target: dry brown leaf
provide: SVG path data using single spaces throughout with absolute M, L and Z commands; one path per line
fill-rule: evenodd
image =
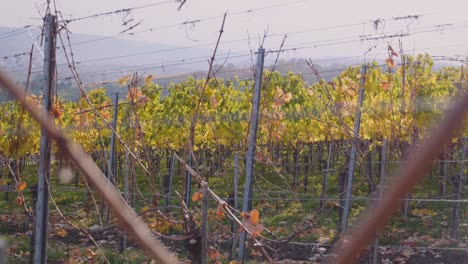
M 219 259 L 221 255 L 213 246 L 209 246 L 208 249 L 208 256 L 210 259 L 211 260 L 219 260 Z
M 15 200 L 15 204 L 19 205 L 23 205 L 24 204 L 24 200 L 21 196 L 17 196 Z

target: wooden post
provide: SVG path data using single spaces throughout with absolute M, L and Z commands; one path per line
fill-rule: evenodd
M 234 175 L 234 198 L 233 196 L 234 202 L 234 208 L 238 210 L 238 195 L 239 175 L 239 156 L 237 151 L 235 154 Z M 237 246 L 237 236 L 233 235 L 232 240 L 231 251 L 229 256 L 229 260 L 235 259 L 235 254 Z M 231 224 L 231 232 L 235 235 L 236 229 L 236 225 L 233 221 Z
M 186 170 L 185 175 L 185 202 L 187 206 L 188 207 L 189 207 L 191 202 L 191 192 L 192 176 L 188 170 Z M 189 151 L 189 158 L 187 163 L 191 168 L 192 164 L 192 153 L 193 152 Z
M 7 246 L 6 242 L 2 239 L 0 239 L 0 264 L 6 264 L 7 262 L 7 257 L 6 252 Z
M 310 152 L 312 148 L 311 147 L 310 143 L 306 145 L 309 151 L 305 151 L 307 152 L 303 155 L 304 171 L 304 179 L 303 183 L 304 187 L 304 193 L 306 193 L 308 189 L 308 182 L 310 173 L 311 165 L 311 159 Z
M 208 256 L 208 225 L 208 194 L 207 187 L 208 189 L 208 184 L 207 181 L 203 187 L 202 208 L 202 218 L 201 239 L 201 264 L 207 264 Z
M 237 151 L 235 154 L 235 159 L 234 178 L 234 208 L 238 209 L 238 194 L 239 176 L 239 156 Z
M 457 201 L 453 204 L 452 208 L 452 212 L 450 222 L 450 236 L 455 239 L 459 238 L 458 237 L 459 214 L 460 204 L 459 200 L 461 200 L 463 191 L 463 180 L 465 176 L 465 168 L 464 164 L 466 157 L 467 146 L 467 142 L 466 138 L 462 138 L 462 154 L 461 159 L 459 163 L 460 168 L 459 175 L 455 176 L 453 180 L 453 186 L 454 194 L 456 194 L 456 199 Z
M 293 184 L 293 188 L 296 188 L 298 184 L 299 174 L 299 143 L 296 143 L 293 160 L 294 160 Z
M 386 159 L 387 145 L 387 141 L 388 140 L 384 139 L 381 151 L 381 155 L 380 174 L 380 180 L 379 185 L 378 196 L 380 199 L 383 198 L 385 180 L 386 170 Z M 379 237 L 377 233 L 374 241 L 373 250 L 373 255 L 372 262 L 373 264 L 377 264 L 378 262 L 378 251 Z
M 170 163 L 169 174 L 169 178 L 168 191 L 166 194 L 166 206 L 169 206 L 171 201 L 171 195 L 173 183 L 174 171 L 174 167 L 175 161 L 174 152 L 171 156 Z
M 128 151 L 125 151 L 124 171 L 124 198 L 130 206 L 132 203 L 128 200 L 130 200 L 129 189 L 129 155 Z M 122 251 L 123 253 L 126 249 L 127 247 L 127 236 L 125 232 L 122 238 Z
M 323 171 L 322 190 L 320 198 L 320 207 L 321 209 L 324 205 L 324 201 L 326 194 L 326 190 L 328 181 L 328 177 L 331 165 L 331 160 L 333 145 L 330 141 L 328 151 L 328 155 L 326 169 L 323 170 Z

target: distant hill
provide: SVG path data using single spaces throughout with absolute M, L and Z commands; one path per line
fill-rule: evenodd
M 125 75 L 136 71 L 142 74 L 152 74 L 156 77 L 155 82 L 165 87 L 172 82 L 179 82 L 186 78 L 187 73 L 198 78 L 205 78 L 208 66 L 203 58 L 212 56 L 212 48 L 184 48 L 179 46 L 120 39 L 106 36 L 89 35 L 74 33 L 70 35 L 76 65 L 81 78 L 89 89 L 100 85 L 108 88 L 109 93 L 120 90 L 125 89 L 114 83 L 104 83 L 102 82 L 116 80 Z M 5 59 L 1 59 L 2 57 L 30 51 L 33 40 L 40 46 L 40 30 L 35 28 L 29 30 L 4 27 L 0 27 L 0 68 L 4 67 L 18 82 L 23 83 L 26 79 L 29 56 L 22 56 Z M 57 46 L 58 76 L 59 94 L 68 99 L 75 99 L 79 97 L 79 92 L 73 80 L 64 78 L 71 76 L 63 52 L 60 48 L 62 44 L 58 38 Z M 350 65 L 359 65 L 362 61 L 355 59 L 338 59 L 331 57 L 325 58 L 315 58 L 317 69 L 323 73 L 319 76 L 325 80 L 329 80 L 341 72 L 334 69 L 343 69 Z M 282 54 L 275 69 L 283 73 L 290 71 L 303 74 L 303 78 L 309 83 L 314 83 L 317 79 L 303 59 L 292 58 Z M 217 77 L 228 79 L 238 75 L 241 79 L 253 78 L 250 68 L 250 58 L 232 59 L 217 73 Z M 43 60 L 38 48 L 34 48 L 34 53 L 32 81 L 30 91 L 37 93 L 41 92 L 42 64 Z M 197 58 L 202 64 L 180 63 L 174 63 L 174 61 L 186 60 L 192 58 Z M 273 65 L 274 56 L 267 57 L 265 67 Z M 0 94 L 0 100 L 5 100 L 5 95 Z M 138 56 L 126 56 L 130 54 L 142 54 Z M 218 54 L 227 53 L 219 49 Z M 19 30 L 12 34 L 8 34 L 14 30 Z M 101 59 L 111 57 L 115 59 Z M 66 36 L 62 36 L 64 42 Z M 442 66 L 438 64 L 436 68 Z
M 111 70 L 138 65 L 142 65 L 153 64 L 155 68 L 159 67 L 159 71 L 163 72 L 158 63 L 164 61 L 182 60 L 187 58 L 209 56 L 211 55 L 212 50 L 208 48 L 198 48 L 182 49 L 178 46 L 127 40 L 111 37 L 104 40 L 105 36 L 90 35 L 73 33 L 70 37 L 76 62 L 88 60 L 124 56 L 129 54 L 148 53 L 144 55 L 102 60 L 98 60 L 90 62 L 78 63 L 79 70 L 86 76 L 88 72 Z M 5 33 L 16 29 L 14 28 L 0 27 L 0 57 L 23 52 L 28 52 L 33 42 L 33 39 L 27 30 L 20 30 L 21 33 L 10 37 L 6 37 Z M 26 67 L 28 57 L 24 57 L 23 60 L 17 59 L 2 60 L 1 64 L 15 69 Z M 167 73 L 179 73 L 183 71 L 189 71 L 195 68 L 189 65 L 176 65 L 176 66 L 164 68 Z M 40 67 L 42 60 L 38 50 L 36 48 L 35 53 L 34 67 Z M 39 45 L 40 43 L 40 30 L 31 28 L 31 33 Z M 58 64 L 66 64 L 63 54 L 59 49 L 58 54 Z M 60 39 L 57 39 L 57 47 L 61 46 Z M 68 46 L 68 44 L 64 34 L 61 35 Z M 97 38 L 102 40 L 95 41 Z

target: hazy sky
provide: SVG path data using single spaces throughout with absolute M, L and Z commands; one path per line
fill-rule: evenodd
M 242 53 L 249 50 L 248 41 L 228 42 L 249 37 L 253 50 L 258 47 L 258 38 L 267 29 L 272 36 L 266 39 L 265 45 L 266 49 L 278 49 L 283 33 L 289 33 L 285 43 L 286 48 L 303 47 L 297 51 L 286 53 L 285 56 L 299 57 L 304 56 L 320 57 L 361 55 L 370 49 L 369 57 L 384 53 L 388 44 L 398 48 L 398 38 L 380 40 L 360 41 L 359 35 L 375 34 L 369 38 L 378 36 L 410 33 L 413 35 L 401 38 L 406 52 L 429 52 L 434 55 L 445 55 L 449 56 L 468 55 L 468 0 L 429 0 L 421 1 L 397 0 L 389 1 L 367 0 L 344 1 L 289 0 L 188 0 L 181 11 L 177 11 L 178 3 L 171 2 L 136 10 L 126 16 L 119 14 L 69 23 L 69 29 L 75 33 L 80 33 L 113 36 L 127 28 L 121 24 L 126 19 L 133 18 L 135 22 L 143 21 L 134 31 L 162 27 L 200 19 L 203 21 L 184 26 L 180 25 L 122 37 L 120 38 L 185 46 L 197 45 L 215 42 L 224 12 L 229 11 L 222 41 L 228 41 L 220 46 L 222 50 Z M 64 15 L 66 19 L 71 19 L 107 11 L 168 1 L 157 0 L 56 0 L 57 7 Z M 31 24 L 41 25 L 39 10 L 43 13 L 45 6 L 44 1 L 17 0 L 13 1 L 3 0 L 2 7 L 4 11 L 0 17 L 0 26 L 17 27 Z M 409 15 L 421 15 L 416 19 L 391 19 Z M 376 28 L 372 22 L 380 18 L 386 20 Z

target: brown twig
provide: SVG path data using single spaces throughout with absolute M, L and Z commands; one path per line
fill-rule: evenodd
M 69 48 L 70 56 L 67 53 L 66 46 L 62 38 L 61 34 L 58 34 L 60 42 L 61 42 L 64 53 L 68 66 L 79 89 L 80 89 L 81 95 L 85 99 L 88 104 L 93 110 L 93 111 L 102 121 L 115 135 L 116 138 L 129 153 L 132 157 L 144 171 L 150 185 L 153 190 L 156 191 L 156 186 L 152 185 L 150 181 L 149 176 L 151 176 L 151 172 L 146 168 L 143 163 L 129 147 L 127 143 L 123 139 L 119 133 L 113 128 L 112 124 L 105 119 L 100 112 L 96 110 L 94 105 L 88 96 L 84 88 L 81 80 L 76 69 L 76 64 L 74 60 L 74 55 L 73 53 L 68 30 L 66 30 L 67 34 L 67 40 Z
M 341 129 L 346 133 L 349 138 L 353 138 L 351 133 L 352 129 L 348 126 L 344 120 L 342 115 L 339 111 L 336 106 L 336 102 L 333 99 L 328 88 L 324 83 L 322 77 L 321 77 L 319 72 L 310 58 L 306 62 L 309 67 L 312 71 L 316 77 L 319 84 L 322 88 L 326 94 L 327 98 L 329 102 L 329 106 L 336 116 L 343 127 Z
M 223 19 L 217 42 L 211 58 L 210 60 L 208 73 L 203 87 L 202 88 L 200 96 L 196 106 L 195 110 L 190 127 L 190 133 L 188 145 L 190 154 L 191 153 L 193 153 L 192 149 L 194 144 L 195 130 L 195 126 L 198 118 L 199 111 L 203 97 L 205 91 L 208 84 L 212 77 L 213 67 L 213 66 L 218 48 L 222 35 L 224 31 L 224 27 L 227 15 L 227 13 L 225 13 Z
M 110 264 L 109 260 L 108 259 L 104 253 L 99 245 L 87 229 L 81 228 L 76 225 L 63 214 L 58 206 L 55 201 L 49 187 L 49 192 L 50 200 L 52 204 L 62 219 L 75 229 L 84 234 L 91 240 L 98 250 L 105 261 L 106 263 Z
M 28 103 L 24 95 L 24 90 L 13 82 L 2 73 L 0 71 L 0 85 L 6 89 L 20 102 L 36 121 L 38 121 L 48 136 L 55 140 L 60 149 L 80 168 L 87 179 L 113 210 L 116 217 L 121 227 L 133 234 L 137 243 L 147 252 L 153 257 L 163 263 L 176 263 L 177 259 L 162 243 L 153 236 L 151 231 L 132 209 L 98 167 L 83 150 L 81 146 L 74 143 L 66 137 L 64 133 L 55 125 L 53 117 L 48 114 L 41 111 L 36 111 L 38 106 L 32 103 Z
M 188 0 L 179 0 L 180 4 L 178 8 L 178 11 L 180 11 L 183 6 L 186 2 Z
M 399 206 L 407 193 L 412 190 L 415 185 L 423 179 L 427 171 L 432 167 L 432 162 L 447 143 L 449 143 L 454 133 L 460 129 L 463 125 L 464 116 L 468 110 L 468 92 L 441 121 L 440 125 L 434 129 L 431 135 L 419 149 L 413 148 L 406 163 L 399 168 L 396 175 L 399 175 L 386 191 L 383 199 L 379 200 L 372 205 L 364 219 L 358 222 L 355 232 L 344 238 L 335 246 L 333 251 L 338 255 L 337 259 L 329 259 L 329 263 L 349 263 L 354 260 L 359 256 L 360 250 L 373 240 L 374 236 L 388 223 L 392 215 Z
M 155 178 L 157 170 L 150 156 L 150 153 L 145 140 L 140 120 L 137 109 L 135 108 L 136 102 L 134 102 L 135 96 L 131 96 L 129 102 L 130 100 L 130 108 L 133 114 L 137 132 L 138 139 L 140 142 L 150 170 L 153 171 L 153 175 L 149 176 L 152 185 L 156 185 L 156 180 Z M 132 80 L 128 87 L 129 94 L 131 94 L 132 89 L 134 90 L 138 89 L 138 75 L 135 71 Z M 159 177 L 159 185 L 161 186 L 163 185 L 162 178 L 163 177 Z M 136 138 L 133 139 L 136 141 Z
M 287 34 L 285 34 L 283 38 L 282 43 L 280 45 L 279 52 L 277 52 L 277 55 L 274 62 L 273 66 L 271 68 L 271 72 L 277 71 L 276 70 L 277 64 L 279 60 L 279 58 L 281 54 L 284 47 L 285 42 L 287 38 Z
M 91 197 L 91 199 L 93 203 L 96 213 L 98 217 L 99 224 L 102 228 L 103 224 L 102 221 L 102 217 L 95 198 L 90 186 L 89 185 L 87 180 L 86 179 L 86 178 L 80 170 L 78 170 L 78 172 L 84 181 L 84 182 L 89 193 Z M 74 164 L 73 165 L 74 167 L 78 167 Z
M 30 208 L 27 207 L 25 198 L 24 197 L 23 191 L 21 191 L 17 190 L 19 196 L 21 200 L 21 203 L 26 215 L 33 224 L 35 222 L 35 218 L 33 214 L 30 209 Z M 5 162 L 7 167 L 12 175 L 15 182 L 15 184 L 17 187 L 20 183 L 20 178 L 19 174 L 17 175 L 16 176 L 13 169 L 10 165 L 7 159 L 0 154 L 0 158 Z
M 227 216 L 243 229 L 253 239 L 255 247 L 259 248 L 262 253 L 269 262 L 273 262 L 271 258 L 265 250 L 261 242 L 257 240 L 250 230 L 244 226 L 244 225 L 237 217 L 233 212 L 230 207 L 228 203 L 222 199 L 212 190 L 208 187 L 207 183 L 203 180 L 202 176 L 198 174 L 195 170 L 186 164 L 184 160 L 180 158 L 177 154 L 174 153 L 174 156 L 190 174 L 194 177 L 196 181 L 200 184 L 201 188 L 206 188 L 207 192 L 218 205 L 225 212 Z

